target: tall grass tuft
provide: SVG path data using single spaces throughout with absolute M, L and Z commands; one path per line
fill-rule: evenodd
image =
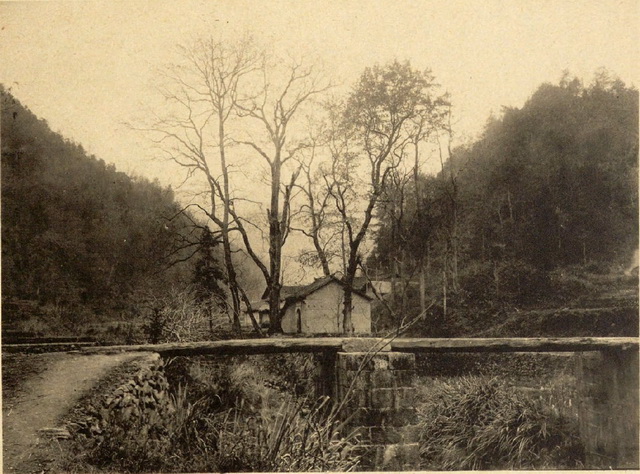
M 224 414 L 218 424 L 218 442 L 217 465 L 223 471 L 243 471 L 247 470 L 269 472 L 338 471 L 353 471 L 359 463 L 358 440 L 353 433 L 345 433 L 343 423 L 339 421 L 335 411 L 328 406 L 328 399 L 324 398 L 311 405 L 303 400 L 290 400 L 283 402 L 279 409 L 272 412 L 263 412 L 262 416 L 248 419 L 235 410 L 230 410 Z
M 190 379 L 196 386 L 196 390 L 179 383 L 172 393 L 165 392 L 161 399 L 152 394 L 153 400 L 147 394 L 147 384 L 125 393 L 120 389 L 104 400 L 110 408 L 93 417 L 85 435 L 77 436 L 69 460 L 62 467 L 64 471 L 83 472 L 95 469 L 122 472 L 137 472 L 324 471 L 351 471 L 358 465 L 358 439 L 346 430 L 333 405 L 327 398 L 312 400 L 300 398 L 265 387 L 265 374 L 247 360 L 216 372 L 217 365 L 195 364 L 191 366 Z
M 577 427 L 566 417 L 555 411 L 547 409 L 539 399 L 534 399 L 511 388 L 501 381 L 484 377 L 464 377 L 451 381 L 438 381 L 433 384 L 419 409 L 421 417 L 421 448 L 422 468 L 432 470 L 573 468 L 580 467 L 585 455 L 577 434 Z

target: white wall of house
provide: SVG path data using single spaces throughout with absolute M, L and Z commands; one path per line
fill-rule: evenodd
M 300 328 L 302 333 L 310 334 L 333 333 L 342 333 L 342 317 L 344 292 L 342 285 L 332 282 L 307 296 L 304 300 L 293 304 L 287 308 L 282 320 L 282 328 L 285 333 L 298 333 L 298 310 L 300 314 Z M 370 301 L 357 294 L 353 294 L 353 302 L 352 321 L 356 333 L 371 333 L 371 306 Z

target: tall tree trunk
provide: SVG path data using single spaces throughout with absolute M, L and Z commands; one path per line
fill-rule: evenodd
M 229 176 L 226 161 L 225 138 L 224 118 L 222 108 L 218 113 L 219 126 L 218 128 L 219 138 L 219 150 L 223 181 L 223 195 L 221 198 L 223 205 L 223 216 L 221 228 L 221 233 L 223 245 L 224 258 L 227 276 L 228 286 L 231 295 L 232 305 L 232 327 L 234 332 L 241 333 L 241 325 L 240 321 L 242 310 L 240 302 L 239 291 L 234 263 L 233 264 L 229 233 L 230 219 L 229 209 L 230 203 Z M 215 187 L 211 193 L 216 192 Z
M 407 308 L 407 294 L 409 287 L 409 281 L 407 281 L 406 268 L 406 253 L 404 249 L 401 250 L 400 272 L 400 276 L 402 284 L 403 289 L 401 295 L 401 319 L 404 314 Z
M 352 248 L 350 252 L 346 276 L 344 280 L 345 286 L 344 290 L 343 327 L 343 332 L 346 334 L 354 334 L 354 328 L 352 320 L 353 300 L 353 285 L 357 268 L 357 254 Z
M 447 279 L 448 281 L 447 275 L 448 257 L 447 259 L 448 249 L 446 245 L 445 247 L 442 277 L 442 284 L 443 306 L 443 314 L 446 319 L 447 315 Z
M 281 225 L 279 219 L 279 204 L 280 182 L 281 167 L 280 158 L 280 151 L 277 149 L 275 158 L 271 166 L 271 199 L 270 203 L 271 207 L 268 212 L 269 224 L 269 243 L 270 271 L 269 294 L 270 316 L 270 326 L 269 333 L 274 334 L 283 332 L 281 322 L 280 304 L 281 274 L 281 252 L 282 244 Z
M 455 202 L 454 202 L 452 230 L 452 272 L 452 288 L 454 292 L 458 292 L 459 288 L 458 279 L 458 237 L 457 214 L 457 206 Z
M 424 313 L 426 309 L 426 278 L 425 271 L 424 262 L 420 262 L 419 277 L 419 291 L 420 309 L 421 313 Z

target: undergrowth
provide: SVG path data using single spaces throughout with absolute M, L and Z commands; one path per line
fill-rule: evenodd
M 521 469 L 559 469 L 578 468 L 582 466 L 584 454 L 577 432 L 575 422 L 557 410 L 549 409 L 542 400 L 522 393 L 494 378 L 480 377 L 463 377 L 447 381 L 436 381 L 426 389 L 428 393 L 419 409 L 421 417 L 421 450 L 422 468 L 430 470 Z
M 85 423 L 76 425 L 73 445 L 61 467 L 66 472 L 136 472 L 323 471 L 352 471 L 358 464 L 358 439 L 346 430 L 327 398 L 312 400 L 270 388 L 265 383 L 270 378 L 261 365 L 250 359 L 223 365 L 198 362 L 189 364 L 178 360 L 167 371 L 181 372 L 192 385 L 188 386 L 176 384 L 171 391 L 163 372 L 158 370 L 149 375 L 132 380 L 105 398 L 92 410 Z

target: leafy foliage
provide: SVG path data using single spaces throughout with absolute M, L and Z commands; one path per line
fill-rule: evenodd
M 551 268 L 561 265 L 612 260 L 625 263 L 637 245 L 638 235 L 638 91 L 599 74 L 591 86 L 585 88 L 576 80 L 563 79 L 559 85 L 543 84 L 532 96 L 522 109 L 506 109 L 503 117 L 488 124 L 483 137 L 469 148 L 458 150 L 450 165 L 459 169 L 460 187 L 467 210 L 465 220 L 469 230 L 467 245 L 471 258 L 487 258 L 493 250 L 495 258 L 513 258 L 522 260 L 539 268 Z
M 529 398 L 516 392 L 497 380 L 479 377 L 464 377 L 457 380 L 439 382 L 429 389 L 429 396 L 419 410 L 422 416 L 421 453 L 424 468 L 442 470 L 561 468 L 579 468 L 584 452 L 577 435 L 577 428 L 558 412 L 545 408 L 540 400 Z
M 161 364 L 125 383 L 102 401 L 75 433 L 75 449 L 79 456 L 64 467 L 68 470 L 82 469 L 86 471 L 96 468 L 129 472 L 168 471 L 192 472 L 269 471 L 351 471 L 357 464 L 359 443 L 352 435 L 347 432 L 326 398 L 312 402 L 304 398 L 274 397 L 265 385 L 265 371 L 250 361 L 218 365 L 219 370 L 200 362 L 190 364 L 186 358 L 177 358 L 168 365 L 169 372 L 187 371 L 193 386 L 188 390 L 179 385 L 171 391 Z
M 422 282 L 427 298 L 436 298 L 432 320 L 447 327 L 429 329 L 431 335 L 463 335 L 456 327 L 465 329 L 460 314 L 487 310 L 493 313 L 516 306 L 525 307 L 561 299 L 562 285 L 572 293 L 588 290 L 577 279 L 572 289 L 567 278 L 557 279 L 558 271 L 578 265 L 600 273 L 627 268 L 638 241 L 638 91 L 600 71 L 588 87 L 566 75 L 557 85 L 542 84 L 522 108 L 506 108 L 500 118 L 491 118 L 478 141 L 453 150 L 438 176 L 416 176 L 412 179 L 391 180 L 376 213 L 380 224 L 375 237 L 375 249 L 367 262 L 370 272 L 401 279 L 407 291 L 393 302 L 403 314 L 417 306 L 418 274 L 423 276 Z

